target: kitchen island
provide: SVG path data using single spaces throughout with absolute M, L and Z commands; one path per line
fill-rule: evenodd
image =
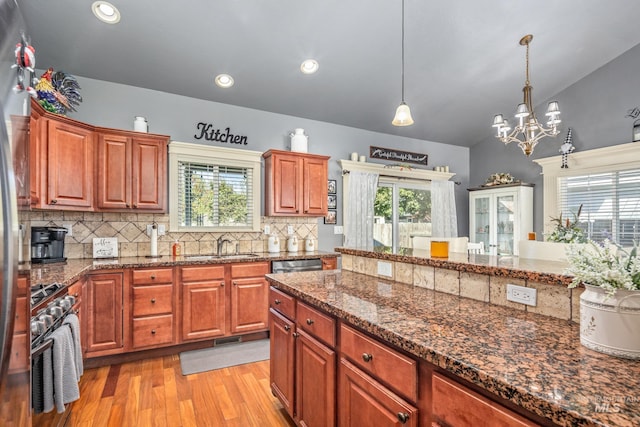
M 569 426 L 640 426 L 640 364 L 591 351 L 580 344 L 578 323 L 506 306 L 344 270 L 267 275 L 267 279 L 274 288 L 291 296 L 303 304 L 320 310 L 348 327 L 354 327 L 378 341 L 412 357 L 422 366 L 427 364 L 430 369 L 419 371 L 417 405 L 421 412 L 421 425 L 431 425 L 429 421 L 439 421 L 431 404 L 431 374 L 423 375 L 427 371 L 451 378 L 502 406 L 518 412 L 536 423 Z M 444 268 L 481 270 L 483 274 L 514 274 L 554 283 L 568 283 L 571 278 L 562 275 L 560 266 L 550 273 L 528 270 L 524 265 L 533 266 L 535 262 L 510 260 L 508 267 L 489 257 L 469 262 L 465 253 L 459 260 L 403 259 L 418 264 L 436 264 Z M 383 254 L 376 255 L 358 251 L 336 249 L 342 253 L 344 263 L 346 254 L 368 255 L 389 261 L 400 261 L 399 255 Z

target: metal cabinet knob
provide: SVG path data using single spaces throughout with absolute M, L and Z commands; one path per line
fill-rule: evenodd
M 157 299 L 153 298 L 149 301 L 153 304 L 155 304 L 156 300 Z
M 51 202 L 51 204 L 56 204 L 57 202 L 57 200 L 56 199 L 52 199 Z
M 368 353 L 363 353 L 362 355 L 362 359 L 366 362 L 370 362 L 373 358 L 373 355 Z
M 314 322 L 314 320 L 312 319 L 306 319 L 307 326 L 308 325 L 312 325 Z
M 155 275 L 151 275 L 150 278 L 151 280 L 155 280 L 156 278 L 156 276 Z
M 225 286 L 225 282 L 221 282 L 220 285 L 220 287 L 224 287 Z
M 409 414 L 401 412 L 398 412 L 397 415 L 397 419 L 401 422 L 399 423 L 405 424 L 409 419 Z
M 129 203 L 126 203 L 125 206 L 126 208 L 130 208 L 130 207 Z
M 281 300 L 276 299 L 276 300 L 273 302 L 277 305 L 281 304 Z
M 151 332 L 152 335 L 155 335 L 156 334 L 156 330 L 154 329 L 152 329 Z
M 288 331 L 292 328 L 288 325 L 285 325 L 284 327 L 285 331 Z

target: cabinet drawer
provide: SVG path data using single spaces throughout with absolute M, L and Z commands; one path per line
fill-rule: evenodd
M 78 281 L 68 287 L 68 294 L 75 297 L 76 299 L 80 298 L 81 294 L 82 286 L 81 281 Z
M 173 340 L 173 317 L 170 313 L 169 315 L 163 315 L 150 317 L 138 318 L 133 318 L 133 347 L 136 348 L 154 346 L 160 346 L 172 344 Z
M 268 262 L 251 262 L 253 263 L 231 264 L 231 277 L 235 279 L 235 278 L 258 277 L 266 275 L 270 272 L 270 266 Z
M 172 297 L 173 285 L 148 285 L 150 286 L 133 287 L 133 315 L 134 317 L 158 314 L 172 313 Z
M 144 285 L 149 284 L 168 283 L 172 283 L 172 268 L 161 268 L 159 269 L 144 269 L 134 270 L 132 279 L 133 285 Z
M 340 342 L 342 353 L 368 373 L 373 375 L 413 401 L 417 401 L 417 362 L 406 356 L 345 325 L 341 323 Z
M 337 269 L 337 258 L 322 258 L 322 269 L 325 270 L 330 270 Z
M 273 287 L 270 287 L 269 296 L 269 307 L 279 312 L 284 315 L 290 319 L 295 319 L 295 299 L 292 297 Z
M 537 425 L 506 408 L 441 375 L 434 373 L 432 379 L 432 402 L 433 414 L 436 421 L 452 427 L 471 425 L 481 427 L 531 427 Z
M 196 281 L 202 281 L 217 280 L 224 279 L 225 271 L 224 265 L 219 265 L 215 266 L 199 266 L 183 267 L 181 270 L 181 279 L 183 282 Z
M 298 323 L 301 328 L 327 344 L 331 347 L 335 347 L 336 343 L 336 328 L 335 319 L 303 303 L 299 302 L 297 304 L 297 312 L 296 314 Z
M 26 297 L 16 297 L 15 315 L 14 332 L 17 333 L 26 333 L 27 327 L 27 301 Z

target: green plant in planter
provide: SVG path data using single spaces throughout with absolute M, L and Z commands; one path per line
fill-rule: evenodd
M 573 221 L 568 218 L 563 219 L 562 212 L 558 218 L 551 218 L 551 222 L 555 223 L 555 227 L 551 234 L 548 234 L 547 241 L 562 243 L 585 243 L 587 240 L 582 229 L 578 227 L 578 222 L 582 209 L 583 205 L 581 204 L 577 212 L 573 216 Z

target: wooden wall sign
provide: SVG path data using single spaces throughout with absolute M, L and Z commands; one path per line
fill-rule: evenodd
M 416 153 L 392 149 L 383 148 L 372 146 L 370 146 L 370 158 L 374 158 L 388 160 L 392 160 L 402 162 L 419 164 L 424 165 L 428 165 L 428 155 L 426 154 Z
M 199 122 L 196 126 L 197 132 L 194 136 L 195 139 L 203 139 L 209 141 L 214 141 L 233 144 L 247 145 L 247 136 L 237 135 L 232 134 L 229 127 L 223 130 L 219 129 L 214 129 L 212 123 Z

